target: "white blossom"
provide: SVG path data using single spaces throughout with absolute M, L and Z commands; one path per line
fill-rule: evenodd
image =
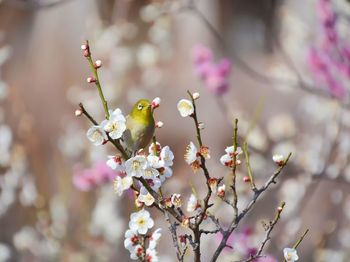
M 186 99 L 182 99 L 178 102 L 177 107 L 177 108 L 179 112 L 182 117 L 186 117 L 192 115 L 194 112 L 194 107 L 191 101 L 190 101 Z
M 109 159 L 106 161 L 106 165 L 110 167 L 112 169 L 117 171 L 118 172 L 125 172 L 125 166 L 123 164 L 120 156 L 108 156 Z
M 188 212 L 192 212 L 196 210 L 197 209 L 199 205 L 197 197 L 193 194 L 192 193 L 188 201 L 187 206 L 187 210 Z
M 156 191 L 160 188 L 161 184 L 161 182 L 160 178 L 153 176 L 154 177 L 146 178 L 145 179 L 147 183 L 152 189 L 152 190 Z M 141 184 L 141 188 L 140 190 L 144 188 Z
M 161 161 L 160 157 L 153 155 L 148 155 L 147 158 L 148 163 L 152 168 L 156 168 L 156 169 L 164 167 L 164 161 Z
M 159 177 L 162 183 L 168 178 L 172 176 L 173 172 L 173 170 L 169 167 L 165 167 L 163 171 L 161 173 Z
M 171 197 L 171 203 L 175 206 L 173 207 L 178 208 L 182 206 L 182 202 L 181 195 L 179 194 L 173 194 Z
M 196 147 L 192 141 L 191 141 L 189 145 L 186 148 L 186 152 L 184 156 L 185 161 L 190 165 L 191 164 L 197 160 L 198 151 Z
M 280 163 L 284 160 L 284 156 L 279 154 L 274 154 L 272 158 L 275 163 Z
M 151 143 L 149 147 L 149 155 L 154 155 L 154 143 Z M 157 153 L 158 152 L 160 152 L 161 148 L 161 146 L 159 142 L 156 142 Z
M 136 156 L 132 158 L 131 158 L 125 162 L 125 166 L 127 175 L 130 176 L 140 177 L 143 176 L 148 164 L 146 158 L 142 156 Z
M 137 244 L 131 252 L 130 250 L 130 258 L 133 260 L 138 260 L 141 255 L 142 255 L 143 251 L 143 247 L 139 244 Z
M 140 191 L 140 193 L 138 197 L 138 200 L 143 203 L 147 206 L 151 206 L 154 202 L 155 200 L 153 196 L 143 187 L 142 187 Z
M 87 132 L 86 134 L 88 138 L 93 144 L 97 146 L 97 145 L 101 145 L 107 140 L 107 136 L 105 132 L 102 127 L 98 125 L 93 125 L 95 126 L 90 127 Z
M 161 228 L 159 228 L 155 230 L 152 234 L 149 241 L 149 249 L 155 249 L 155 248 L 157 245 L 161 236 L 161 232 L 160 234 Z
M 112 112 L 110 112 L 110 117 L 108 120 L 104 120 L 101 124 L 101 125 L 105 131 L 109 133 L 110 137 L 114 139 L 119 139 L 122 135 L 123 133 L 126 129 L 126 120 L 122 113 L 122 111 L 118 108 Z
M 148 248 L 146 251 L 146 260 L 150 262 L 157 262 L 159 261 L 156 250 L 154 249 Z
M 225 166 L 232 167 L 233 163 L 233 157 L 236 156 L 236 164 L 240 164 L 240 160 L 238 158 L 239 155 L 242 154 L 242 149 L 239 147 L 236 148 L 236 150 L 234 150 L 234 146 L 229 146 L 228 148 L 227 146 L 225 150 L 226 154 L 221 157 L 220 160 L 221 164 Z
M 160 157 L 163 162 L 164 162 L 164 166 L 171 166 L 173 165 L 174 155 L 172 151 L 170 150 L 169 146 L 166 146 L 161 149 Z
M 133 182 L 133 181 L 132 177 L 126 176 L 122 178 L 120 176 L 116 176 L 116 178 L 114 180 L 114 189 L 115 193 L 119 196 L 121 196 L 124 191 L 128 189 L 129 189 Z
M 143 178 L 148 179 L 156 179 L 159 175 L 159 171 L 157 169 L 150 167 L 146 167 L 146 169 L 144 171 Z
M 124 247 L 130 251 L 131 252 L 133 252 L 135 248 L 135 247 L 140 241 L 140 239 L 136 231 L 129 229 L 125 232 L 125 234 Z
M 220 159 L 221 164 L 225 166 L 231 166 L 233 162 L 233 161 L 232 157 L 228 154 L 224 154 L 226 155 L 223 155 Z
M 283 249 L 284 257 L 285 258 L 287 262 L 294 262 L 298 260 L 299 258 L 297 252 L 294 248 L 285 248 Z
M 150 213 L 147 211 L 143 209 L 139 211 L 131 214 L 130 216 L 130 220 L 129 225 L 130 229 L 136 231 L 140 234 L 146 234 L 148 230 L 149 229 L 153 227 L 154 223 L 153 219 L 150 217 Z

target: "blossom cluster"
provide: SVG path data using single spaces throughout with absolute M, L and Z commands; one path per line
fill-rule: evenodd
M 200 234 L 215 234 L 219 232 L 223 233 L 223 237 L 213 256 L 213 260 L 217 259 L 221 252 L 227 245 L 227 239 L 234 229 L 233 225 L 239 222 L 239 217 L 244 216 L 252 206 L 248 205 L 240 214 L 237 204 L 236 177 L 236 168 L 241 162 L 238 157 L 242 152 L 237 142 L 237 126 L 238 120 L 235 121 L 233 145 L 226 148 L 226 154 L 220 158 L 220 162 L 231 169 L 233 181 L 228 190 L 233 192 L 225 198 L 226 184 L 222 183 L 224 176 L 217 178 L 212 177 L 206 165 L 206 160 L 211 158 L 209 148 L 203 144 L 200 130 L 204 128 L 204 124 L 199 122 L 195 102 L 199 97 L 199 93 L 188 92 L 190 99 L 182 99 L 177 103 L 177 108 L 181 116 L 192 118 L 195 125 L 198 147 L 191 141 L 187 147 L 184 156 L 186 163 L 191 166 L 194 172 L 201 169 L 206 180 L 207 192 L 206 197 L 201 199 L 194 188 L 187 204 L 187 210 L 192 216 L 186 216 L 181 208 L 183 202 L 180 194 L 173 194 L 169 197 L 164 197 L 161 186 L 168 177 L 172 176 L 172 170 L 174 155 L 168 146 L 163 147 L 158 143 L 154 134 L 154 127 L 164 126 L 161 122 L 154 124 L 153 110 L 159 106 L 160 98 L 156 98 L 150 103 L 144 99 L 140 100 L 134 107 L 129 116 L 125 118 L 120 108 L 110 111 L 104 97 L 97 70 L 103 63 L 99 60 L 93 62 L 88 42 L 81 46 L 93 72 L 93 76 L 87 79 L 88 84 L 93 82 L 99 93 L 106 118 L 99 125 L 85 109 L 82 103 L 76 112 L 77 116 L 84 115 L 94 124 L 87 132 L 88 139 L 96 146 L 111 142 L 121 155 L 110 155 L 105 164 L 115 172 L 114 185 L 115 193 L 120 196 L 129 189 L 134 193 L 136 211 L 130 215 L 129 228 L 126 232 L 124 245 L 130 252 L 130 258 L 134 260 L 149 261 L 158 261 L 157 253 L 155 249 L 160 235 L 160 229 L 156 230 L 152 235 L 148 235 L 148 230 L 154 226 L 154 222 L 146 208 L 155 207 L 163 213 L 170 224 L 170 229 L 178 259 L 182 261 L 188 247 L 192 246 L 197 261 L 200 256 Z M 212 90 L 219 94 L 227 90 L 226 79 L 231 67 L 230 63 L 223 60 L 216 65 L 212 60 L 212 56 L 209 50 L 204 48 L 194 59 L 200 76 Z M 209 211 L 212 205 L 210 199 L 215 194 L 233 208 L 234 216 L 227 231 L 223 230 L 216 215 Z M 248 173 L 254 193 L 253 203 L 255 203 L 260 194 L 265 191 L 279 174 L 289 158 L 290 154 L 286 160 L 278 156 L 274 161 L 280 165 L 280 170 L 273 175 L 261 189 L 255 189 L 252 174 Z M 204 220 L 215 223 L 216 229 L 208 231 L 200 228 Z M 177 228 L 180 224 L 184 229 L 191 230 L 194 235 L 177 235 Z M 267 237 L 277 222 L 284 205 L 278 209 L 277 217 L 271 222 Z M 134 141 L 143 138 L 142 145 L 134 147 L 128 141 L 131 135 Z M 263 248 L 268 239 L 266 238 L 254 256 L 260 257 Z M 245 150 L 246 162 L 250 163 L 247 154 Z M 147 145 L 152 142 L 147 151 Z M 234 200 L 230 201 L 232 195 Z M 127 130 L 127 134 L 123 134 Z
M 346 43 L 347 36 L 346 34 L 343 38 L 339 29 L 340 20 L 330 0 L 318 0 L 318 10 L 319 20 L 322 30 L 320 34 L 321 36 L 320 43 L 311 47 L 308 53 L 307 59 L 316 83 L 324 88 L 333 96 L 343 100 L 347 98 L 348 94 L 348 88 L 345 83 L 350 79 L 350 68 L 349 64 L 350 60 L 350 46 Z
M 120 175 L 116 176 L 114 183 L 114 187 L 115 191 L 119 196 L 133 185 L 133 178 L 143 178 L 151 189 L 157 193 L 161 185 L 167 178 L 171 177 L 173 172 L 171 168 L 173 164 L 174 155 L 168 146 L 163 147 L 158 143 L 155 145 L 154 143 L 150 145 L 148 155 L 143 151 L 140 152 L 135 156 L 123 162 L 120 157 L 114 156 L 110 156 L 107 165 L 113 169 L 119 172 Z M 155 200 L 151 193 L 141 182 L 137 200 L 139 205 L 152 206 Z
M 193 51 L 193 57 L 195 74 L 203 81 L 205 87 L 212 93 L 216 95 L 222 95 L 227 92 L 229 87 L 229 83 L 228 78 L 231 71 L 231 62 L 227 59 L 221 59 L 217 64 L 214 60 L 212 51 L 208 48 L 203 45 L 197 45 Z
M 138 260 L 150 262 L 155 262 L 159 261 L 157 256 L 156 247 L 161 236 L 161 228 L 156 229 L 151 235 L 147 235 L 148 230 L 154 226 L 154 222 L 150 215 L 148 211 L 141 209 L 141 210 L 130 215 L 129 229 L 125 233 L 124 247 L 130 252 L 130 258 L 133 260 Z M 146 248 L 146 240 L 149 246 Z
M 103 120 L 100 125 L 93 125 L 87 132 L 87 136 L 90 141 L 95 145 L 101 145 L 107 142 L 108 139 L 107 134 L 107 132 L 112 139 L 117 139 L 121 138 L 123 133 L 126 129 L 126 120 L 122 113 L 122 111 L 118 108 L 113 111 L 109 110 L 110 118 L 108 119 Z

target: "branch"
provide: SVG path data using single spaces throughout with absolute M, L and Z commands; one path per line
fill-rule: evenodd
M 288 162 L 291 156 L 291 152 L 286 159 L 280 166 L 276 172 L 266 181 L 265 185 L 259 189 L 258 188 L 254 194 L 253 199 L 249 202 L 244 210 L 234 219 L 232 221 L 230 225 L 227 230 L 223 233 L 223 237 L 220 243 L 211 260 L 211 262 L 217 261 L 218 258 L 222 251 L 225 247 L 228 239 L 230 235 L 233 231 L 238 225 L 241 220 L 247 215 L 254 205 L 259 198 L 261 194 L 265 192 L 270 186 L 272 184 L 276 183 L 276 181 L 275 181 Z
M 249 262 L 254 260 L 260 257 L 263 257 L 262 253 L 264 248 L 269 240 L 271 239 L 270 235 L 275 226 L 279 220 L 284 207 L 285 206 L 285 202 L 282 202 L 280 206 L 278 207 L 274 220 L 270 222 L 266 230 L 265 236 L 256 254 L 255 255 L 251 255 L 250 258 L 244 260 L 236 261 L 239 262 Z
M 109 119 L 109 112 L 107 102 L 104 96 L 100 82 L 97 68 L 94 63 L 92 59 L 90 47 L 88 41 L 86 41 L 86 49 L 84 54 L 86 57 L 89 63 L 91 71 L 92 71 L 94 77 L 93 81 L 95 84 L 99 94 L 104 110 L 106 119 Z
M 293 246 L 293 249 L 297 249 L 301 243 L 304 239 L 307 234 L 308 234 L 309 230 L 310 229 L 306 229 L 304 233 L 302 235 Z M 284 259 L 284 262 L 286 262 L 286 259 Z
M 335 98 L 327 92 L 315 86 L 312 86 L 308 84 L 301 78 L 299 73 L 296 69 L 296 67 L 288 57 L 279 46 L 280 50 L 283 58 L 287 66 L 294 71 L 298 79 L 298 83 L 294 83 L 294 81 L 287 79 L 271 77 L 263 74 L 254 69 L 246 62 L 232 49 L 230 53 L 235 63 L 240 69 L 254 80 L 260 83 L 263 83 L 267 85 L 275 84 L 276 85 L 286 85 L 299 88 L 304 91 L 320 96 L 330 99 L 334 99 L 344 108 L 350 108 L 350 104 L 339 100 Z M 226 53 L 227 51 L 225 41 L 221 35 L 215 27 L 211 23 L 207 18 L 198 8 L 192 0 L 191 3 L 187 6 L 187 10 L 188 10 L 195 14 L 208 30 L 214 37 Z
M 237 161 L 237 157 L 236 153 L 238 145 L 237 142 L 238 123 L 238 119 L 235 119 L 234 124 L 233 146 L 234 150 L 232 151 L 234 151 L 232 161 L 233 159 L 232 174 L 232 186 L 231 186 L 233 193 L 233 201 L 232 206 L 234 210 L 234 220 L 237 218 L 238 214 L 238 206 L 237 208 L 238 202 L 238 197 L 236 189 L 236 175 Z
M 246 167 L 252 191 L 256 192 L 255 191 L 257 190 L 256 187 L 252 173 L 250 163 L 250 158 L 249 156 L 247 142 L 244 142 L 243 147 L 244 156 L 245 156 Z
M 110 137 L 108 133 L 106 133 L 107 135 L 108 141 L 114 145 L 119 151 L 123 156 L 123 157 L 125 160 L 129 159 L 129 155 L 126 152 L 122 145 L 120 144 L 119 140 L 115 140 Z M 80 109 L 85 117 L 90 120 L 91 123 L 95 125 L 99 125 L 97 121 L 88 113 L 82 103 L 79 103 L 79 105 Z

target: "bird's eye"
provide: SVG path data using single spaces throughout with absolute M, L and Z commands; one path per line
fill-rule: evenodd
M 142 104 L 138 104 L 138 110 L 142 110 L 143 106 Z

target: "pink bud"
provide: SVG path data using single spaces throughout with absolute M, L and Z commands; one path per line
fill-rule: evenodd
M 244 176 L 243 179 L 244 182 L 250 182 L 250 178 L 248 176 Z
M 82 115 L 83 113 L 84 112 L 80 109 L 76 109 L 78 110 L 75 110 L 75 116 L 78 117 Z
M 97 81 L 92 77 L 88 77 L 87 80 L 88 83 L 93 83 Z
M 86 44 L 82 44 L 81 47 L 82 50 L 84 51 L 88 49 L 88 45 Z
M 102 65 L 102 61 L 100 60 L 96 60 L 94 64 L 94 67 L 97 69 L 101 67 Z
M 284 209 L 280 206 L 277 208 L 278 212 L 280 212 Z
M 155 97 L 157 98 L 154 98 L 151 104 L 152 108 L 154 109 L 158 107 L 159 107 L 160 103 L 161 103 L 161 99 L 159 97 Z
M 158 121 L 155 126 L 158 128 L 162 128 L 164 124 L 162 121 Z

